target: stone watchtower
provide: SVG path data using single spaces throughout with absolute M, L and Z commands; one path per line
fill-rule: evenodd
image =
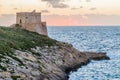
M 18 24 L 24 29 L 31 31 L 36 32 L 43 35 L 48 35 L 47 30 L 46 22 L 41 22 L 41 13 L 39 12 L 32 11 L 34 12 L 21 12 L 17 13 L 16 22 L 16 24 Z

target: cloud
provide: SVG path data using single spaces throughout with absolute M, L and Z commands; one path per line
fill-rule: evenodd
M 76 8 L 74 7 L 70 9 L 73 10 L 79 9 L 80 8 Z
M 53 14 L 51 15 L 46 15 L 42 16 L 42 20 L 45 20 L 49 26 L 77 26 L 87 23 L 83 20 L 83 16 L 81 15 L 69 15 L 71 16 L 65 15 L 61 15 Z
M 86 2 L 91 2 L 91 0 L 86 0 Z
M 78 0 L 81 2 L 91 2 L 93 0 Z
M 51 11 L 45 10 L 41 10 L 41 12 L 45 13 L 49 13 Z
M 98 9 L 95 7 L 89 9 L 92 10 L 92 11 Z
M 74 7 L 70 9 L 73 10 L 82 9 L 83 7 L 84 6 L 80 6 L 79 8 Z
M 80 26 L 81 25 L 88 26 L 91 25 L 89 26 L 102 25 L 120 25 L 120 15 L 109 15 L 95 14 L 91 14 L 79 15 L 81 14 L 66 16 L 68 15 L 56 15 L 52 14 L 54 15 L 46 15 L 42 16 L 42 20 L 44 20 L 48 22 L 46 23 L 50 26 L 64 26 L 62 25 L 69 26 Z
M 62 2 L 64 2 L 64 0 L 42 0 L 40 1 L 46 2 L 52 6 L 54 8 L 65 8 L 70 7 Z
M 83 6 L 80 6 L 80 8 L 83 8 Z
M 0 7 L 1 9 L 3 5 L 0 4 Z
M 18 8 L 13 8 L 14 10 L 18 10 Z

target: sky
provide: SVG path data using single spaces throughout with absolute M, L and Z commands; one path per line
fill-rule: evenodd
M 0 0 L 0 26 L 8 26 L 14 24 L 16 19 L 16 12 L 31 12 L 34 10 L 35 10 L 42 13 L 42 20 L 47 22 L 47 25 L 50 26 L 116 26 L 120 25 L 120 0 Z

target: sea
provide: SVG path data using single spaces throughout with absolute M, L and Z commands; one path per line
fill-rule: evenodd
M 100 26 L 102 27 L 98 26 L 75 26 L 69 27 L 65 26 L 57 27 L 53 26 L 55 27 L 50 26 L 52 27 L 48 27 L 48 31 L 49 37 L 50 37 L 59 41 L 66 42 L 71 44 L 80 51 L 89 51 L 102 52 L 106 52 L 109 57 L 111 58 L 110 60 L 106 60 L 96 61 L 92 60 L 88 65 L 84 66 L 83 66 L 75 71 L 71 71 L 69 75 L 69 80 L 120 80 L 120 26 Z

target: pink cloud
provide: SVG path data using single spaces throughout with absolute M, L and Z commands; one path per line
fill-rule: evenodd
M 43 20 L 46 20 L 48 24 L 48 25 L 53 26 L 63 26 L 61 25 L 68 26 L 81 26 L 82 25 L 87 26 L 91 25 L 89 26 L 94 25 L 92 26 L 99 25 L 120 25 L 120 21 L 119 23 L 120 19 L 120 15 L 109 15 L 95 14 L 86 14 L 84 15 L 72 15 L 68 16 L 64 15 L 51 15 L 43 16 Z
M 63 15 L 45 15 L 47 16 L 43 16 L 43 20 L 46 20 L 48 25 L 53 26 L 57 26 L 55 25 L 59 26 L 63 26 L 61 25 L 68 26 L 72 26 L 76 25 L 77 26 L 85 24 L 85 21 L 84 21 L 82 16 L 80 15 L 69 15 L 71 16 Z

